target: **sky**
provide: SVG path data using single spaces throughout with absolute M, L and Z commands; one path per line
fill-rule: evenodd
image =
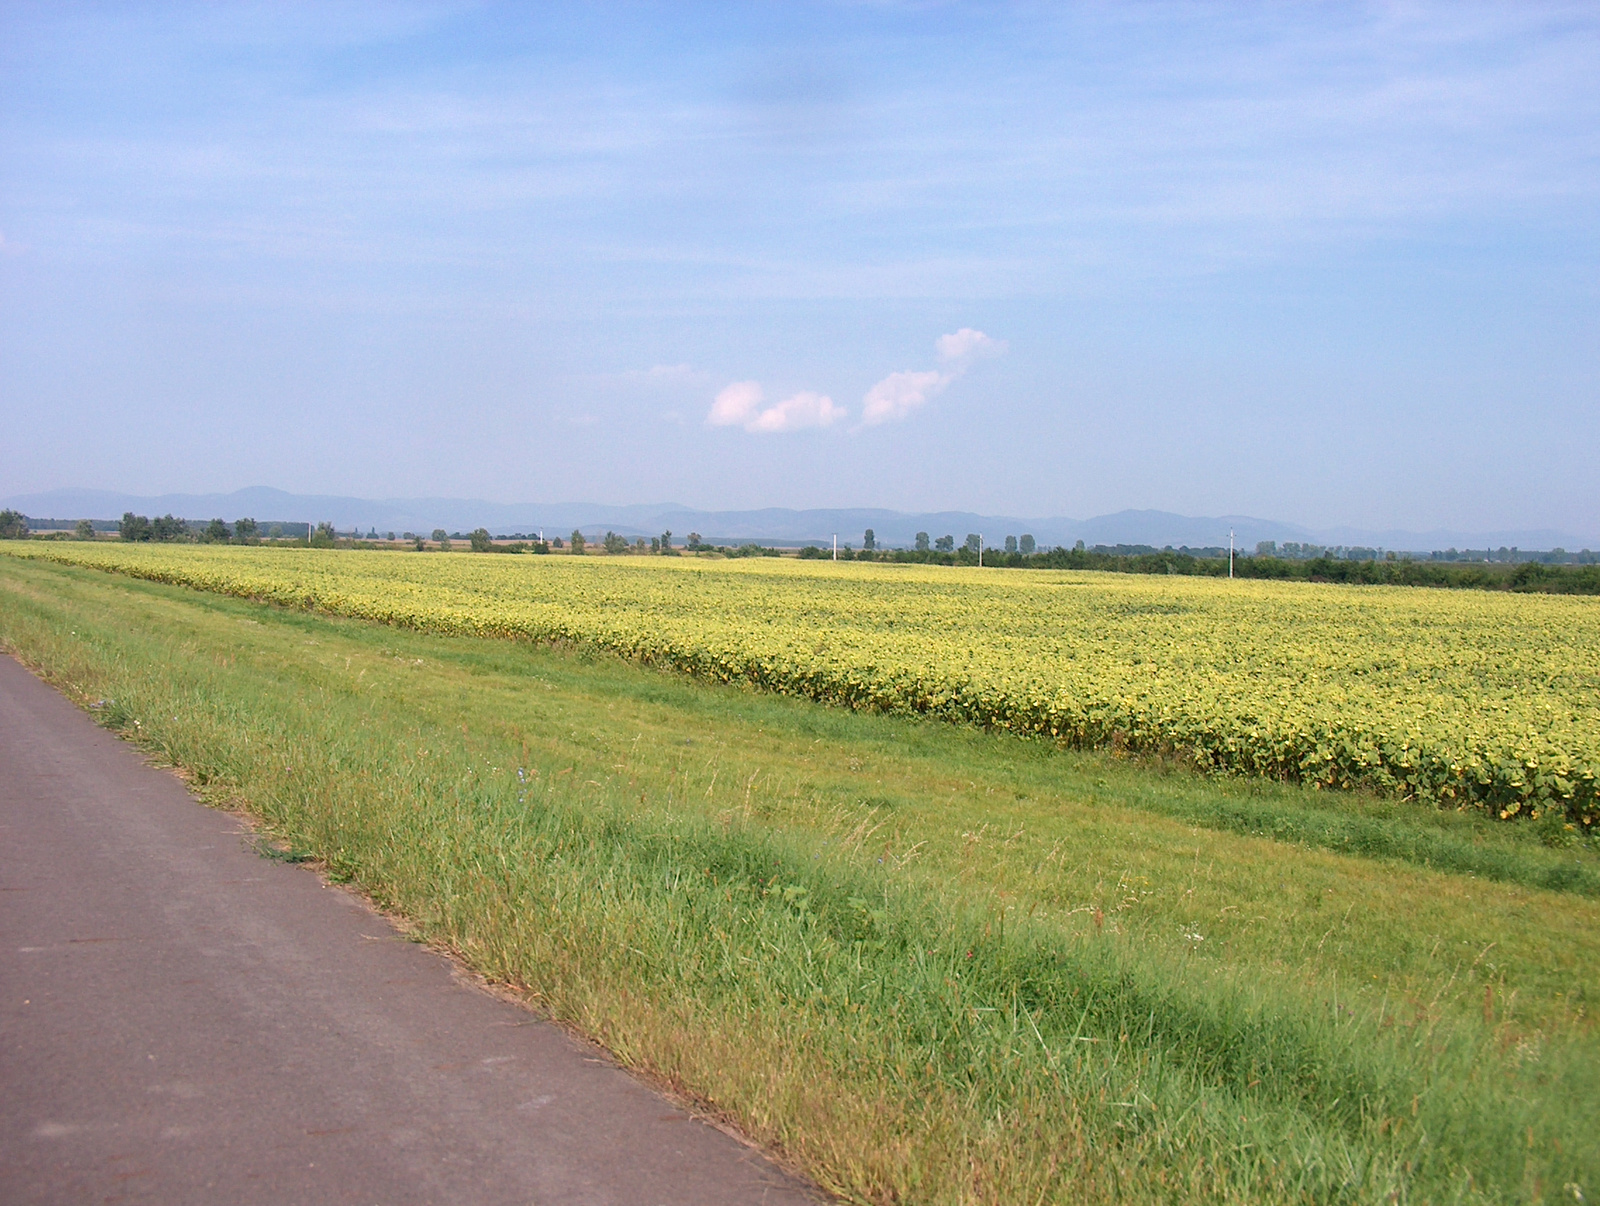
M 304 493 L 683 504 L 707 508 L 858 506 L 1082 517 L 1130 508 L 1262 516 L 1314 526 L 1600 529 L 1600 6 L 1584 4 L 776 4 L 772 5 L 38 4 L 5 0 L 0 23 L 0 496 L 76 485 L 151 494 L 270 486 Z

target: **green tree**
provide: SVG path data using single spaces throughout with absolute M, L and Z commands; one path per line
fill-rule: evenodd
M 92 522 L 87 519 L 80 519 L 75 526 L 75 535 L 78 540 L 95 540 L 95 530 Z
M 472 531 L 469 538 L 471 550 L 479 553 L 491 551 L 492 543 L 490 533 L 486 528 L 480 527 Z
M 24 513 L 11 509 L 0 510 L 0 538 L 9 539 L 18 539 L 25 538 L 29 531 Z
M 259 535 L 259 528 L 257 523 L 253 518 L 241 517 L 235 521 L 233 529 L 235 543 L 242 544 L 253 544 L 257 542 Z
M 227 543 L 232 537 L 232 533 L 227 524 L 220 518 L 214 518 L 209 523 L 203 533 L 203 540 L 208 543 Z
M 964 547 L 972 553 L 976 553 L 980 550 L 981 538 L 978 534 L 970 533 L 966 536 L 964 543 Z
M 674 555 L 672 544 L 672 534 L 670 530 L 665 530 L 660 538 L 660 551 L 662 555 Z
M 1025 534 L 1021 537 L 1020 544 L 1020 551 L 1025 555 L 1032 555 L 1036 550 L 1036 545 L 1035 538 L 1030 534 Z
M 953 535 L 948 534 L 939 538 L 934 542 L 934 546 L 937 551 L 944 552 L 952 552 L 954 549 L 954 540 Z
M 426 546 L 424 538 L 419 535 L 413 537 L 414 551 L 424 551 Z
M 603 540 L 603 548 L 608 555 L 619 555 L 628 552 L 628 543 L 626 539 L 613 531 L 608 530 Z
M 702 539 L 699 533 L 691 531 L 686 539 L 686 549 L 690 551 L 699 551 L 702 547 Z
M 136 515 L 130 511 L 124 513 L 119 525 L 120 538 L 124 541 L 130 542 L 149 541 L 151 537 L 150 521 L 147 517 Z
M 917 552 L 929 552 L 929 534 L 924 531 L 915 533 L 915 548 Z
M 873 529 L 867 528 L 864 533 L 863 546 L 863 551 L 872 551 L 876 549 L 875 533 Z
M 584 555 L 586 547 L 586 543 L 585 538 L 580 530 L 575 529 L 572 533 L 570 539 L 572 555 Z
M 322 548 L 335 548 L 337 537 L 334 527 L 331 522 L 324 521 L 317 524 L 314 532 L 309 542 L 311 547 Z
M 1018 543 L 1017 539 L 1013 534 L 1005 536 L 1004 549 L 1006 553 L 1011 554 L 1018 552 Z
M 184 537 L 187 533 L 187 526 L 184 520 L 176 518 L 169 513 L 151 520 L 150 525 L 151 540 L 169 542 L 176 541 Z
M 188 534 L 186 521 L 176 518 L 169 513 L 162 516 L 152 516 L 150 522 L 151 540 L 159 542 L 169 542 L 176 541 Z
M 441 551 L 449 551 L 451 545 L 448 533 L 444 528 L 437 528 L 432 531 L 431 538 L 438 546 Z

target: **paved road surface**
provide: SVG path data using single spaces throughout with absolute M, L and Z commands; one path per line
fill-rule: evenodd
M 266 860 L 249 848 L 239 820 L 196 804 L 172 775 L 145 766 L 135 750 L 104 731 L 9 658 L 0 654 L 0 1201 L 7 1203 L 483 1203 L 796 1206 L 817 1200 L 757 1154 L 684 1113 L 555 1028 L 454 978 L 447 961 L 402 938 L 360 901 L 302 869 Z

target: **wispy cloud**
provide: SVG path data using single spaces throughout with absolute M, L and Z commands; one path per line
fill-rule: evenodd
M 964 374 L 977 359 L 1003 355 L 1008 344 L 973 328 L 965 327 L 955 332 L 941 336 L 934 342 L 938 358 L 947 365 L 945 369 L 920 371 L 908 370 L 891 373 L 868 390 L 863 401 L 862 426 L 873 426 L 906 418 Z
M 677 364 L 658 364 L 646 369 L 627 370 L 620 375 L 626 380 L 635 382 L 656 383 L 672 383 L 689 382 L 706 379 L 707 374 L 687 363 Z
M 765 396 L 763 388 L 757 381 L 733 382 L 718 393 L 706 421 L 712 426 L 740 426 L 752 433 L 781 433 L 829 426 L 846 417 L 848 412 L 834 403 L 831 398 L 811 391 L 802 391 L 769 406 L 764 406 Z

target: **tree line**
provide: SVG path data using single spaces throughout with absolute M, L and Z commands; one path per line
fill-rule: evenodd
M 248 544 L 258 543 L 263 534 L 254 518 L 239 518 L 231 526 L 219 517 L 197 530 L 185 520 L 169 514 L 152 518 L 129 512 L 124 513 L 118 527 L 120 539 L 127 542 L 159 542 L 198 541 L 204 543 L 225 543 Z M 87 520 L 78 522 L 78 535 L 93 539 L 92 527 Z
M 1503 550 L 1511 556 L 1492 560 L 1418 559 L 1366 550 L 1330 550 L 1307 546 L 1274 546 L 1264 541 L 1253 554 L 1239 553 L 1231 558 L 1232 576 L 1245 579 L 1293 580 L 1361 585 L 1395 585 L 1593 595 L 1600 595 L 1600 565 L 1588 552 L 1556 558 Z M 971 532 L 958 546 L 952 533 L 931 540 L 927 532 L 917 532 L 912 548 L 883 548 L 872 529 L 865 530 L 859 551 L 846 542 L 837 552 L 838 559 L 902 564 L 975 565 L 1013 569 L 1095 570 L 1105 572 L 1224 577 L 1231 572 L 1227 549 L 1154 549 L 1147 546 L 1105 546 L 1039 549 L 1033 535 L 1006 536 L 1002 547 L 984 546 L 979 535 Z M 199 542 L 249 545 L 284 537 L 284 524 L 272 524 L 265 532 L 253 517 L 238 518 L 231 525 L 218 517 L 199 527 L 169 514 L 153 518 L 125 512 L 117 528 L 120 539 L 130 542 Z M 474 552 L 547 554 L 556 549 L 583 556 L 592 543 L 577 529 L 568 539 L 496 541 L 485 527 L 465 537 Z M 655 537 L 629 539 L 609 529 L 597 543 L 608 555 L 681 555 L 670 530 Z M 736 547 L 714 546 L 692 531 L 683 542 L 683 551 L 731 557 L 782 556 L 781 550 L 748 543 Z M 333 548 L 342 542 L 331 522 L 299 526 L 307 535 L 291 537 L 303 547 Z M 29 537 L 27 517 L 17 510 L 0 510 L 0 540 Z M 808 544 L 797 551 L 801 559 L 829 559 L 835 555 L 831 548 Z M 77 539 L 92 540 L 97 536 L 91 520 L 79 520 L 73 532 Z M 442 528 L 432 531 L 431 539 L 442 552 L 452 549 L 452 537 Z M 407 532 L 404 537 L 418 552 L 428 547 L 424 537 Z M 376 547 L 353 537 L 347 543 L 356 547 Z

